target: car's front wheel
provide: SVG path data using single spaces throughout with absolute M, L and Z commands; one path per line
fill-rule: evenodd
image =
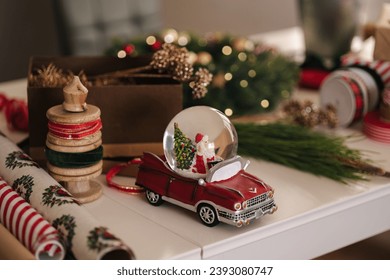
M 204 225 L 211 227 L 212 227 L 218 224 L 219 222 L 216 211 L 215 210 L 211 205 L 205 204 L 201 204 L 198 208 L 198 215 Z
M 161 195 L 158 194 L 150 190 L 146 190 L 145 194 L 147 199 L 149 203 L 155 206 L 158 206 L 162 204 L 163 203 L 163 199 L 162 199 Z

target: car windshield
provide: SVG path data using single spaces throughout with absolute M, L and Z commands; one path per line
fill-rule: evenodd
M 243 162 L 241 158 L 237 156 L 231 159 L 223 161 L 217 164 L 212 168 L 210 169 L 209 173 L 206 178 L 206 181 L 209 182 L 219 181 L 228 179 L 237 174 L 243 167 Z

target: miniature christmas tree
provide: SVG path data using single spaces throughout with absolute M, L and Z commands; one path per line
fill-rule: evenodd
M 174 149 L 176 161 L 177 168 L 182 169 L 188 169 L 191 167 L 196 150 L 195 146 L 192 142 L 179 128 L 177 123 L 174 123 Z

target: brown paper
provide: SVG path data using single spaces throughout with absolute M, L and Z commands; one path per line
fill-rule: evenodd
M 390 4 L 388 3 L 384 3 L 381 10 L 380 15 L 376 23 L 375 38 L 375 44 L 373 56 L 374 60 L 381 60 L 390 61 L 390 55 L 389 51 L 390 45 Z
M 375 36 L 375 43 L 374 52 L 373 57 L 374 55 L 374 60 L 379 60 L 390 61 L 390 51 L 389 53 L 390 45 L 390 26 L 388 25 L 379 25 L 376 27 Z
M 35 258 L 29 250 L 25 247 L 1 224 L 0 225 L 0 259 L 7 260 L 31 260 L 35 259 Z
M 144 152 L 150 152 L 159 155 L 163 155 L 163 145 L 160 141 L 155 143 L 140 143 L 108 144 L 104 144 L 104 156 L 107 158 L 115 158 L 120 157 L 124 155 L 129 156 L 142 156 Z M 162 140 L 163 133 L 161 137 Z

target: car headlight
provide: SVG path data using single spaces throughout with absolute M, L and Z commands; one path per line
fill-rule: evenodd
M 272 188 L 268 193 L 268 197 L 271 198 L 274 196 L 274 191 Z
M 236 210 L 240 210 L 242 206 L 241 207 L 241 203 L 235 203 L 234 206 L 235 211 Z

